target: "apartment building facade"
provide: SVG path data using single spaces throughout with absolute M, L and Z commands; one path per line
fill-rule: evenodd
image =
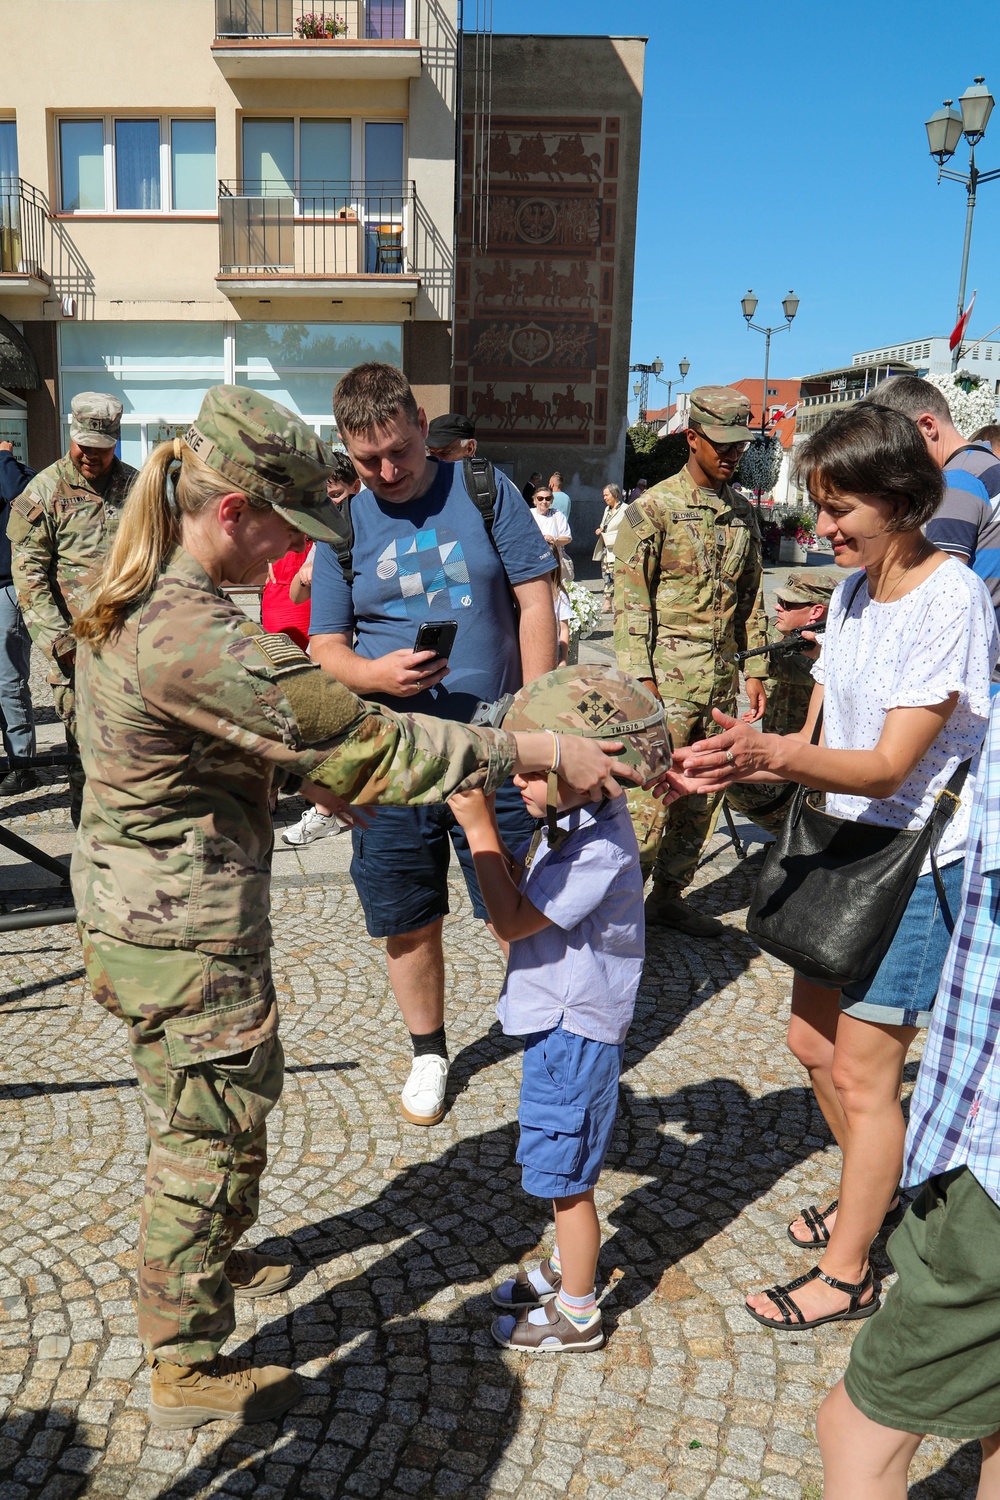
M 139 464 L 157 442 L 185 429 L 208 386 L 227 380 L 260 389 L 298 412 L 324 437 L 334 436 L 330 394 L 341 373 L 363 359 L 381 358 L 402 366 L 431 415 L 449 409 L 453 294 L 458 0 L 4 0 L 3 29 L 6 65 L 0 108 L 0 429 L 36 466 L 50 462 L 66 445 L 70 400 L 81 389 L 111 390 L 124 404 L 121 451 L 127 461 Z

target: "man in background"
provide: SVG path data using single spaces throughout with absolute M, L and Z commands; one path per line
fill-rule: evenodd
M 475 455 L 477 448 L 474 423 L 466 416 L 454 412 L 434 419 L 429 425 L 426 440 L 427 451 L 431 456 L 446 462 L 460 462 Z
M 89 391 L 75 396 L 71 404 L 70 445 L 66 455 L 34 477 L 12 504 L 6 531 L 12 546 L 12 574 L 20 607 L 32 641 L 50 661 L 49 678 L 55 706 L 65 726 L 67 749 L 75 750 L 75 640 L 71 627 L 95 585 L 103 559 L 115 535 L 123 504 L 137 471 L 116 457 L 123 406 L 115 396 Z M 70 814 L 75 827 L 78 822 L 83 786 L 83 772 L 78 765 L 69 768 Z
M 988 444 L 995 456 L 1000 458 L 1000 424 L 991 424 L 981 428 L 970 437 L 969 442 L 979 444 Z
M 463 465 L 437 462 L 426 453 L 427 421 L 401 371 L 385 363 L 367 363 L 350 370 L 333 393 L 338 430 L 364 487 L 341 507 L 353 535 L 349 554 L 322 543 L 316 549 L 312 580 L 311 655 L 347 687 L 401 712 L 423 712 L 468 724 L 481 702 L 492 702 L 556 666 L 556 628 L 551 580 L 553 555 L 515 488 L 499 471 L 494 474 L 497 491 L 491 528 L 466 487 Z M 401 1097 L 402 1114 L 412 1123 L 431 1127 L 443 1117 L 448 1071 L 442 926 L 449 909 L 447 874 L 452 844 L 461 864 L 476 917 L 487 920 L 467 841 L 448 807 L 380 808 L 366 829 L 354 828 L 351 872 L 371 937 L 385 938 L 389 980 L 413 1044 L 413 1064 Z M 510 780 L 496 791 L 496 817 L 508 848 L 523 847 L 535 830 L 519 792 Z M 458 629 L 448 658 L 415 646 L 421 624 L 454 622 Z
M 0 536 L 0 730 L 9 768 L 0 785 L 0 796 L 18 795 L 34 789 L 38 783 L 36 773 L 24 762 L 34 756 L 36 748 L 33 708 L 30 695 L 30 659 L 31 641 L 18 604 L 11 571 L 11 546 L 4 528 Z M 0 510 L 5 511 L 35 476 L 36 471 L 21 463 L 14 455 L 12 442 L 4 441 L 0 443 Z
M 535 491 L 542 483 L 542 476 L 540 471 L 534 471 L 522 489 L 521 493 L 525 501 L 529 506 L 533 506 L 533 499 Z
M 883 382 L 865 399 L 901 412 L 915 423 L 933 460 L 943 472 L 946 488 L 941 505 L 923 530 L 932 545 L 961 559 L 986 583 L 1000 624 L 1000 461 L 987 442 L 965 439 L 955 426 L 944 394 L 927 380 L 911 375 L 897 375 Z M 1000 665 L 994 671 L 992 692 L 1000 691 Z

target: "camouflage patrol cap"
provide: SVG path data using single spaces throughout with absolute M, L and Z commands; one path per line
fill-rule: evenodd
M 73 398 L 71 404 L 70 439 L 83 448 L 115 448 L 119 439 L 123 406 L 120 400 L 110 394 L 84 391 Z
M 832 594 L 842 580 L 841 576 L 832 571 L 810 572 L 790 573 L 784 585 L 775 590 L 775 598 L 796 607 L 818 604 L 828 607 Z
M 326 493 L 326 481 L 334 469 L 331 450 L 300 417 L 258 392 L 237 386 L 220 385 L 209 389 L 204 398 L 197 418 L 184 435 L 185 442 L 203 462 L 233 483 L 235 490 L 270 504 L 284 519 L 315 541 L 336 542 L 336 510 Z
M 696 425 L 711 441 L 720 443 L 747 442 L 754 436 L 749 426 L 751 415 L 751 404 L 746 396 L 732 387 L 714 386 L 701 386 L 692 391 L 689 399 L 688 422 Z
M 502 721 L 505 729 L 515 731 L 548 730 L 622 742 L 625 748 L 617 757 L 641 773 L 644 783 L 664 773 L 671 764 L 672 748 L 662 703 L 635 679 L 610 666 L 589 665 L 560 667 L 531 681 L 516 693 Z

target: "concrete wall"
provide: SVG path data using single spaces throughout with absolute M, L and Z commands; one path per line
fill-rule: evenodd
M 498 35 L 491 41 L 469 34 L 464 39 L 462 198 L 456 278 L 454 408 L 476 417 L 481 452 L 512 466 L 519 485 L 536 469 L 547 475 L 558 469 L 574 501 L 575 550 L 590 553 L 604 483 L 621 478 L 624 451 L 645 40 L 641 38 Z M 491 115 L 484 114 L 483 100 L 490 95 Z

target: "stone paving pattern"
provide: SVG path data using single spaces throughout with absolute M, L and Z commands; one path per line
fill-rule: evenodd
M 64 926 L 0 935 L 2 1050 L 0 1065 L 0 1500 L 254 1496 L 258 1500 L 464 1496 L 479 1500 L 684 1496 L 819 1500 L 823 1486 L 814 1436 L 815 1408 L 847 1363 L 851 1325 L 781 1337 L 759 1328 L 742 1309 L 746 1290 L 808 1268 L 784 1235 L 799 1206 L 835 1196 L 839 1162 L 801 1073 L 783 1048 L 789 973 L 746 939 L 742 920 L 763 847 L 759 832 L 742 825 L 752 857 L 738 866 L 727 839 L 717 836 L 698 876 L 700 905 L 726 920 L 730 935 L 712 945 L 653 932 L 623 1077 L 620 1120 L 597 1202 L 606 1228 L 600 1271 L 609 1344 L 595 1355 L 525 1358 L 496 1349 L 489 1335 L 491 1285 L 551 1245 L 550 1214 L 521 1191 L 515 1162 L 518 1043 L 501 1035 L 492 1010 L 503 972 L 499 953 L 457 885 L 445 933 L 451 1073 L 449 1114 L 431 1131 L 406 1124 L 397 1108 L 410 1050 L 387 985 L 381 944 L 368 939 L 347 870 L 346 836 L 275 856 L 275 966 L 288 1066 L 284 1097 L 274 1115 L 261 1218 L 250 1242 L 295 1261 L 299 1276 L 285 1294 L 241 1305 L 229 1351 L 296 1365 L 308 1388 L 303 1403 L 279 1423 L 244 1429 L 217 1422 L 188 1435 L 148 1427 L 148 1379 L 136 1333 L 133 1277 L 144 1155 L 140 1105 L 121 1030 L 86 994 L 75 929 Z M 911 1497 L 973 1496 L 979 1449 L 932 1440 L 920 1450 Z M 70 842 L 65 784 L 52 772 L 50 785 L 4 808 L 11 829 L 64 853 Z M 0 884 L 6 900 L 45 881 L 6 857 Z M 43 740 L 59 741 L 51 710 L 41 709 Z M 282 801 L 278 822 L 292 822 L 302 804 Z M 606 631 L 585 650 L 606 655 Z M 38 671 L 36 703 L 48 701 Z

